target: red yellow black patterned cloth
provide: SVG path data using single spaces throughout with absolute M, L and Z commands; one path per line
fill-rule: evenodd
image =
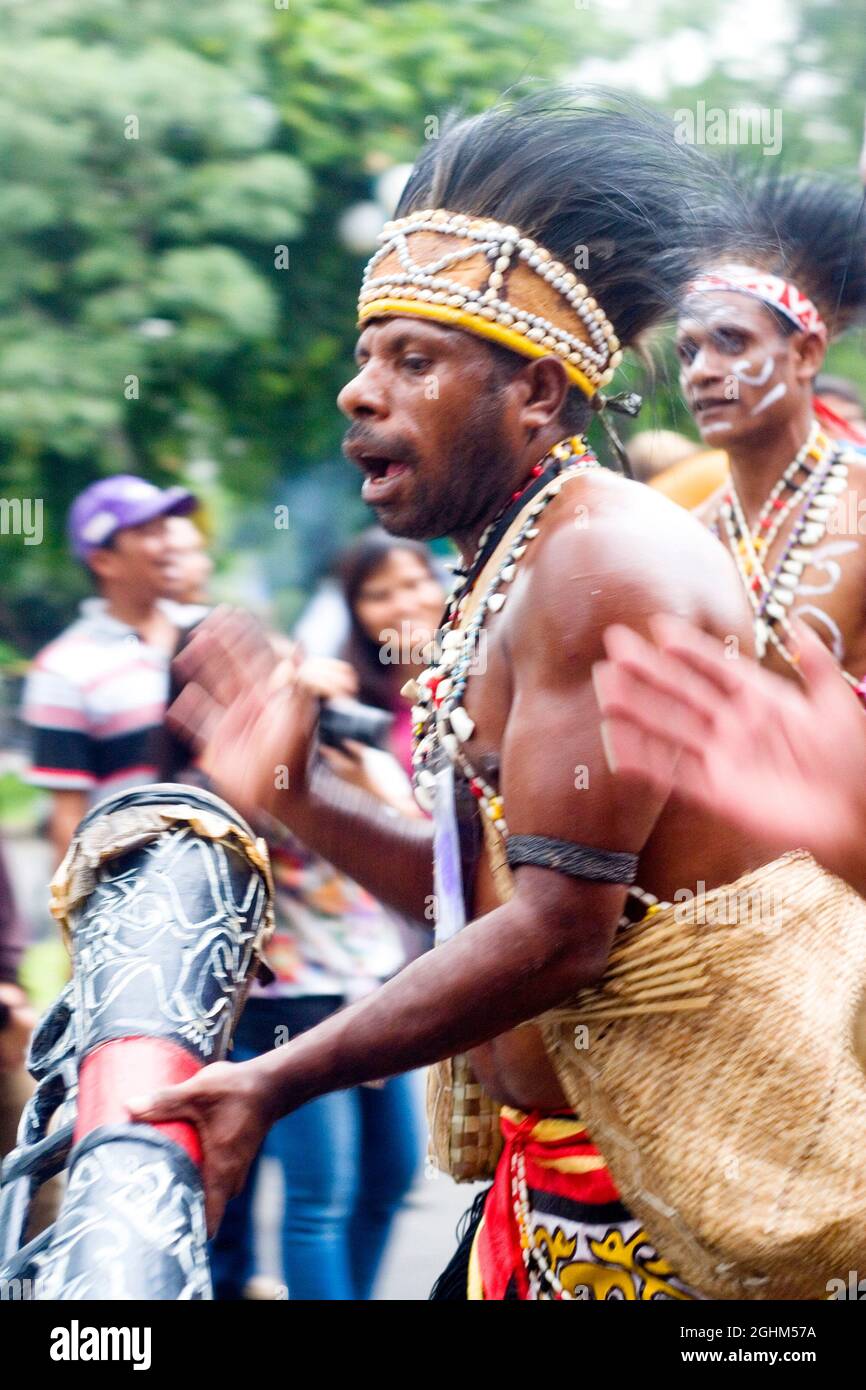
M 648 1235 L 622 1204 L 606 1164 L 574 1113 L 530 1114 L 505 1107 L 500 1115 L 504 1147 L 473 1243 L 469 1263 L 467 1298 L 495 1300 L 566 1297 L 582 1300 L 684 1300 L 700 1297 L 684 1285 L 653 1245 Z M 527 1233 L 522 1244 L 516 1172 L 525 1173 Z M 553 1271 L 553 1282 L 538 1274 L 545 1266 Z M 527 1258 L 523 1248 L 525 1242 L 535 1249 Z

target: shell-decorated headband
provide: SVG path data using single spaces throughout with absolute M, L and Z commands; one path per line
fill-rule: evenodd
M 623 357 L 614 328 L 586 286 L 550 253 L 515 228 L 492 220 L 438 209 L 418 211 L 386 224 L 379 238 L 381 245 L 366 267 L 358 305 L 359 326 L 369 319 L 398 315 L 418 316 L 466 330 L 532 359 L 554 354 L 561 356 L 568 378 L 589 397 L 608 384 Z

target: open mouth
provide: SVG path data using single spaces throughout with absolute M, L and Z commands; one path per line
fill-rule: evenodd
M 362 498 L 365 502 L 375 505 L 391 500 L 400 490 L 404 478 L 410 471 L 410 466 L 401 460 L 368 454 L 357 456 L 356 460 L 365 472 L 366 477 L 362 486 Z
M 722 398 L 698 398 L 693 403 L 693 411 L 696 416 L 701 416 L 720 409 L 729 407 L 735 403 L 732 399 Z

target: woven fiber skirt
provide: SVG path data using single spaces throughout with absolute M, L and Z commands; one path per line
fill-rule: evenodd
M 618 934 L 603 982 L 537 1021 L 567 1098 L 604 1156 L 623 1202 L 689 1286 L 714 1299 L 823 1299 L 866 1260 L 866 1095 L 864 1005 L 866 994 L 866 902 L 803 852 L 794 852 L 724 888 L 676 903 Z

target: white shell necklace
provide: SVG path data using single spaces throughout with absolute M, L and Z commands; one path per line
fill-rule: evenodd
M 804 444 L 767 496 L 753 528 L 749 524 L 732 478 L 719 513 L 745 592 L 752 607 L 757 657 L 762 660 L 770 644 L 789 665 L 798 665 L 795 634 L 788 615 L 810 557 L 809 553 L 823 540 L 839 496 L 847 486 L 848 469 L 837 450 L 815 421 Z M 772 545 L 786 521 L 799 505 L 801 510 L 776 565 L 770 568 L 766 562 Z
M 463 627 L 460 622 L 473 587 L 458 589 L 429 652 L 430 664 L 415 681 L 410 681 L 402 692 L 412 700 L 414 791 L 421 807 L 431 811 L 435 775 L 429 765 L 440 748 L 453 763 L 459 766 L 481 808 L 503 836 L 507 834 L 501 795 L 471 765 L 462 747 L 472 736 L 475 725 L 462 703 L 466 686 L 475 664 L 483 628 L 488 613 L 500 611 L 507 600 L 510 586 L 531 541 L 538 535 L 538 519 L 566 481 L 582 473 L 601 467 L 578 436 L 556 444 L 537 469 L 542 474 L 555 462 L 559 470 L 529 501 L 517 530 L 470 620 Z M 489 526 L 480 540 L 478 553 L 482 551 L 491 531 Z

